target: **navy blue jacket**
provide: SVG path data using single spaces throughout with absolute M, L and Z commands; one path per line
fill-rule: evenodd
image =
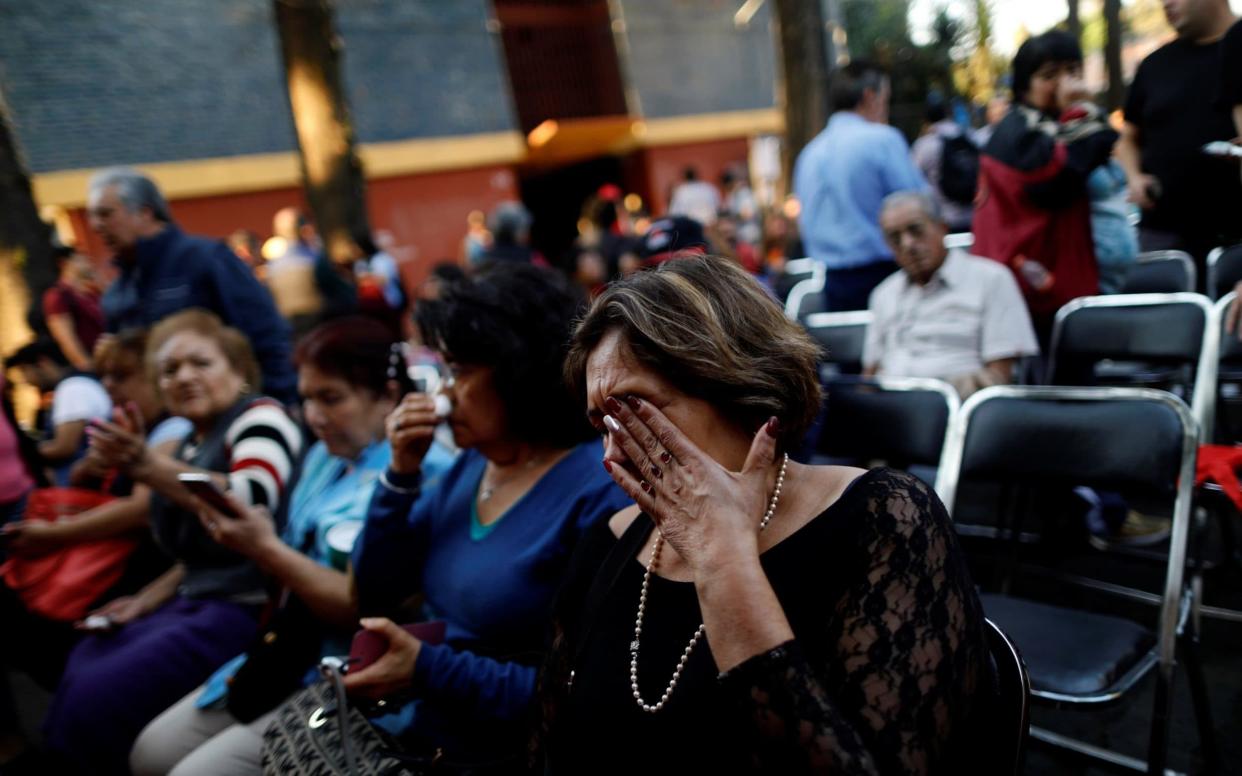
M 219 315 L 226 324 L 242 331 L 248 339 L 260 365 L 263 379 L 262 392 L 287 403 L 296 401 L 296 377 L 291 360 L 291 329 L 279 314 L 270 293 L 223 242 L 187 235 L 171 224 L 156 236 L 138 241 L 133 262 L 122 266 L 122 274 L 108 289 L 102 301 L 109 332 L 131 327 L 148 327 L 168 315 L 197 306 Z

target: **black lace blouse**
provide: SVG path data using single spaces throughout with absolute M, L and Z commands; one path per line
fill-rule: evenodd
M 962 741 L 995 689 L 986 644 L 982 610 L 943 505 L 927 485 L 904 473 L 879 468 L 863 475 L 828 509 L 760 557 L 796 638 L 719 676 L 710 651 L 711 633 L 695 649 L 667 705 L 657 714 L 644 713 L 635 704 L 629 684 L 629 651 L 643 570 L 635 555 L 653 528 L 650 518 L 642 514 L 618 541 L 605 526 L 582 544 L 558 611 L 556 640 L 543 679 L 547 774 L 634 773 L 924 774 L 971 771 Z M 639 663 L 640 689 L 649 703 L 659 698 L 701 616 L 693 584 L 652 576 Z

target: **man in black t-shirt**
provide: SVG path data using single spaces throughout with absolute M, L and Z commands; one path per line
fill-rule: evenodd
M 1221 77 L 1219 101 L 1222 107 L 1231 112 L 1237 140 L 1242 142 L 1242 19 L 1232 25 L 1221 42 Z
M 1129 180 L 1130 198 L 1143 208 L 1140 238 L 1142 250 L 1181 248 L 1196 257 L 1202 287 L 1206 254 L 1215 246 L 1242 240 L 1242 187 L 1236 166 L 1201 151 L 1206 143 L 1235 137 L 1230 112 L 1220 105 L 1222 38 L 1235 20 L 1226 0 L 1164 0 L 1165 14 L 1179 36 L 1143 60 L 1131 85 L 1124 111 L 1125 123 L 1117 153 Z

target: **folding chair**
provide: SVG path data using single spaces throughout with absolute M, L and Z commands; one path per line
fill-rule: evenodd
M 943 448 L 946 431 L 960 404 L 956 391 L 944 381 L 924 378 L 862 378 L 840 377 L 827 382 L 824 420 L 815 443 L 815 455 L 838 462 L 867 467 L 877 460 L 895 468 L 908 471 L 933 485 Z
M 1237 283 L 1242 280 L 1242 244 L 1231 246 L 1223 246 L 1213 249 L 1208 255 L 1206 260 L 1207 268 L 1207 293 L 1214 300 L 1220 299 L 1233 290 Z
M 773 288 L 778 298 L 784 303 L 792 290 L 798 283 L 811 278 L 822 272 L 822 267 L 814 260 L 809 258 L 787 259 L 781 272 L 774 281 Z
M 796 284 L 790 292 L 785 304 L 785 315 L 793 321 L 801 321 L 811 314 L 823 312 L 826 305 L 826 301 L 823 294 L 825 280 L 822 269 L 818 274 Z
M 1209 323 L 1212 318 L 1211 304 L 1203 295 L 1190 293 L 1085 296 L 1069 302 L 1058 311 L 1054 322 L 1046 383 L 1053 385 L 1075 386 L 1108 385 L 1161 388 L 1170 391 L 1189 401 L 1201 429 L 1212 429 L 1216 367 L 1214 354 L 1219 333 Z
M 1197 274 L 1193 258 L 1182 250 L 1165 250 L 1140 253 L 1136 261 L 1128 270 L 1122 284 L 1121 294 L 1192 292 L 1196 290 Z
M 1020 646 L 1028 665 L 1033 702 L 1059 708 L 1097 708 L 1121 701 L 1149 673 L 1155 676 L 1155 695 L 1146 761 L 1038 728 L 1031 728 L 1031 737 L 1111 768 L 1153 774 L 1165 774 L 1173 684 L 1178 659 L 1185 663 L 1205 760 L 1212 764 L 1219 758 L 1197 648 L 1192 591 L 1185 574 L 1198 434 L 1197 424 L 1184 402 L 1166 392 L 1141 388 L 1085 388 L 1004 386 L 981 390 L 964 403 L 948 433 L 936 489 L 952 515 L 963 483 L 981 481 L 1041 489 L 1087 485 L 1171 503 L 1173 515 L 1171 537 L 1165 560 L 1162 593 L 1145 601 L 1160 608 L 1154 628 L 1113 614 L 1067 607 L 1065 597 L 1049 604 L 1004 593 L 983 595 L 985 610 Z M 1096 592 L 1137 599 L 1109 586 L 1098 586 Z M 1101 440 L 1109 440 L 1107 454 L 1101 454 Z
M 999 699 L 991 724 L 992 763 L 987 772 L 1007 776 L 1021 776 L 1024 766 L 1026 745 L 1029 737 L 1031 688 L 1028 669 L 1017 646 L 1000 627 L 990 619 L 984 618 L 989 648 L 997 672 Z
M 872 319 L 870 311 L 850 311 L 834 313 L 817 312 L 806 316 L 802 322 L 808 332 L 824 349 L 824 356 L 821 362 L 821 377 L 826 380 L 840 375 L 861 373 L 866 330 Z

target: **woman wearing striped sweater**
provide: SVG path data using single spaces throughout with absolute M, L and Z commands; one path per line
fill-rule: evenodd
M 90 429 L 91 444 L 110 460 L 121 461 L 127 474 L 153 491 L 151 522 L 156 541 L 176 562 L 171 570 L 133 596 L 116 599 L 96 613 L 109 619 L 109 630 L 84 640 L 72 653 L 45 724 L 45 740 L 53 753 L 67 759 L 66 767 L 82 773 L 125 773 L 129 749 L 140 730 L 154 717 L 201 682 L 224 662 L 245 649 L 256 633 L 260 611 L 269 598 L 264 577 L 253 561 L 216 543 L 195 515 L 197 501 L 177 478 L 182 472 L 204 472 L 247 505 L 262 506 L 277 515 L 302 444 L 302 433 L 278 402 L 258 394 L 259 370 L 245 337 L 205 310 L 188 310 L 165 319 L 151 330 L 147 362 L 171 412 L 189 419 L 195 428 L 172 456 L 148 449 L 143 441 L 140 419 L 121 409 L 113 420 Z

